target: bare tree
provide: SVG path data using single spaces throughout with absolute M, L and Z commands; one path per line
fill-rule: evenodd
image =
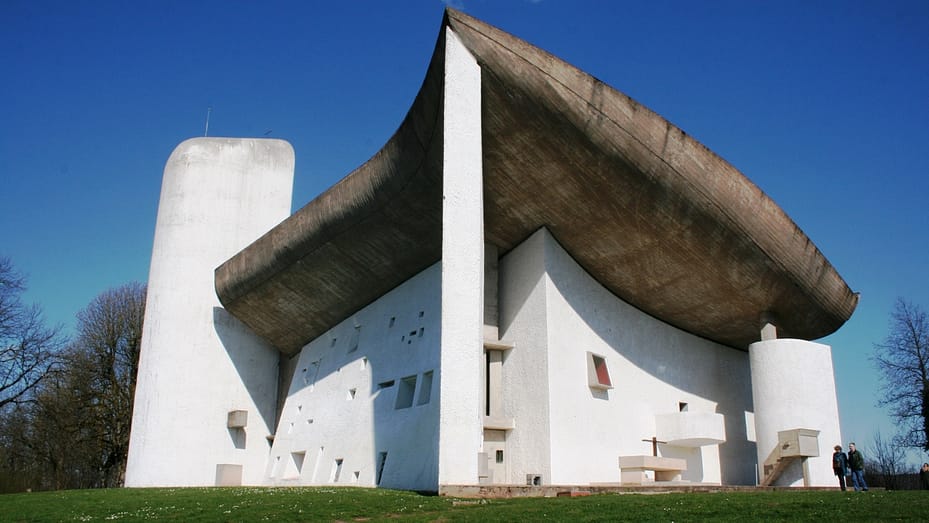
M 63 343 L 59 327 L 50 328 L 46 327 L 40 309 L 36 305 L 26 306 L 20 298 L 26 287 L 24 277 L 16 271 L 8 258 L 0 256 L 0 411 L 8 405 L 22 400 L 47 374 L 54 365 L 56 354 Z
M 897 489 L 901 488 L 900 476 L 906 471 L 906 449 L 892 440 L 885 440 L 879 431 L 874 434 L 873 441 L 867 452 L 866 470 L 869 474 L 869 481 L 876 484 L 871 486 L 879 486 L 873 480 L 881 477 L 881 486 L 890 489 Z
M 84 419 L 91 424 L 95 441 L 99 446 L 97 454 L 102 486 L 113 487 L 122 485 L 127 455 L 146 294 L 146 286 L 140 283 L 131 283 L 102 293 L 77 315 L 78 323 L 76 338 L 67 351 L 70 388 L 79 392 L 78 409 Z
M 882 396 L 878 405 L 889 407 L 891 416 L 898 422 L 900 430 L 899 441 L 904 445 L 929 451 L 929 321 L 925 312 L 917 306 L 898 298 L 891 316 L 890 333 L 883 343 L 875 344 L 873 360 L 881 373 L 882 383 Z
M 0 490 L 84 488 L 121 486 L 124 476 L 141 337 L 146 288 L 142 283 L 131 283 L 102 293 L 77 315 L 78 321 L 74 340 L 56 354 L 59 365 L 45 369 L 42 379 L 28 386 L 28 395 L 11 403 L 0 418 L 0 478 L 7 477 L 10 481 L 0 481 Z M 5 274 L 13 274 L 8 280 L 22 288 L 20 278 L 9 269 Z M 7 300 L 3 304 L 19 302 Z

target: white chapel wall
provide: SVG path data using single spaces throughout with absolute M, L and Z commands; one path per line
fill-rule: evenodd
M 841 438 L 831 346 L 798 339 L 774 339 L 752 343 L 749 352 L 752 366 L 756 430 L 758 442 L 757 454 L 759 462 L 763 463 L 778 444 L 778 432 L 799 429 L 817 430 L 818 456 L 808 458 L 808 480 L 811 486 L 835 486 L 836 480 L 831 468 L 831 458 L 834 446 L 840 444 L 847 450 Z M 803 471 L 801 462 L 796 462 L 775 481 L 775 485 L 804 486 Z
M 351 316 L 305 346 L 299 354 L 274 439 L 265 473 L 267 483 L 274 485 L 347 485 L 425 490 L 436 490 L 438 478 L 439 345 L 441 336 L 441 264 L 436 263 Z
M 527 406 L 518 410 L 516 428 L 508 435 L 511 481 L 520 482 L 547 456 L 550 470 L 543 480 L 552 484 L 610 483 L 619 481 L 618 456 L 651 454 L 651 444 L 641 441 L 656 435 L 656 415 L 678 412 L 682 402 L 689 411 L 724 414 L 726 443 L 694 448 L 659 445 L 659 455 L 686 459 L 688 468 L 682 479 L 704 483 L 754 484 L 755 445 L 747 437 L 746 413 L 752 410 L 748 354 L 682 332 L 626 304 L 590 277 L 560 246 L 544 228 L 501 260 L 501 336 L 518 344 L 504 365 L 506 402 Z M 609 391 L 588 387 L 587 351 L 605 358 L 614 388 Z M 539 418 L 549 424 L 548 431 L 537 425 Z
M 268 449 L 266 438 L 273 426 L 277 380 L 278 352 L 225 311 L 214 292 L 214 269 L 290 214 L 294 159 L 293 148 L 282 140 L 260 139 L 195 138 L 178 145 L 165 167 L 155 233 L 126 476 L 126 486 L 192 486 L 215 485 L 218 479 L 232 483 L 260 484 Z M 237 410 L 246 411 L 246 427 L 234 429 L 227 428 L 228 413 Z

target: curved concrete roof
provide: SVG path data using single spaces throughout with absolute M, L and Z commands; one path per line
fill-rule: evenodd
M 759 318 L 764 313 L 774 315 L 780 335 L 812 340 L 833 333 L 851 316 L 858 299 L 813 243 L 770 198 L 731 165 L 660 116 L 589 75 L 538 48 L 460 12 L 448 9 L 442 25 L 451 27 L 481 66 L 485 227 L 485 238 L 505 254 L 540 227 L 547 227 L 579 264 L 621 299 L 666 322 L 697 335 L 743 350 L 759 337 Z M 444 54 L 443 29 L 418 97 L 396 133 L 374 157 L 216 270 L 215 286 L 226 309 L 286 353 L 293 353 L 346 317 L 441 258 L 442 222 L 442 105 Z

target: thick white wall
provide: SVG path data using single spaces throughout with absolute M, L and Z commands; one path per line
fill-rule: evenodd
M 660 445 L 659 455 L 687 459 L 688 468 L 682 479 L 703 483 L 754 484 L 755 446 L 747 438 L 746 413 L 752 410 L 748 354 L 685 333 L 631 307 L 595 282 L 543 228 L 501 260 L 501 337 L 517 344 L 504 364 L 505 400 L 516 411 L 516 427 L 507 438 L 512 482 L 524 482 L 526 473 L 537 472 L 539 456 L 548 456 L 551 472 L 543 479 L 550 484 L 580 484 L 619 481 L 618 456 L 651 454 L 651 444 L 641 441 L 656 435 L 656 415 L 678 412 L 680 402 L 686 402 L 690 412 L 718 412 L 725 416 L 726 444 L 694 448 Z M 586 353 L 590 351 L 606 358 L 614 389 L 605 391 L 588 387 Z M 537 420 L 547 418 L 549 442 Z
M 544 235 L 536 233 L 500 260 L 498 287 L 500 316 L 499 325 L 501 339 L 516 343 L 516 347 L 504 353 L 502 398 L 503 402 L 503 416 L 514 418 L 516 428 L 507 433 L 505 459 L 509 460 L 510 477 L 498 482 L 523 484 L 527 474 L 541 475 L 544 483 L 551 483 L 550 392 L 548 385 L 549 362 L 546 293 L 547 281 L 543 251 Z
M 294 159 L 292 147 L 282 140 L 198 138 L 182 142 L 171 155 L 165 167 L 155 232 L 126 476 L 126 486 L 157 486 L 214 485 L 219 464 L 242 465 L 244 483 L 260 483 L 268 451 L 267 436 L 274 421 L 277 380 L 278 352 L 253 334 L 222 308 L 214 291 L 214 269 L 290 214 Z M 245 431 L 227 430 L 227 412 L 246 409 L 249 417 Z
M 438 483 L 439 355 L 441 311 L 441 266 L 437 263 L 357 312 L 305 346 L 301 351 L 276 433 L 266 473 L 266 483 L 276 485 L 342 485 L 375 486 L 379 453 L 387 452 L 380 487 L 436 491 Z M 416 375 L 416 386 L 411 407 L 396 409 L 402 378 Z M 334 479 L 333 472 L 337 458 L 343 461 L 338 481 Z M 424 375 L 431 372 L 431 388 L 425 392 Z M 430 401 L 420 404 L 428 391 Z M 295 466 L 302 458 L 302 467 Z
M 476 484 L 478 475 L 478 454 L 482 446 L 481 377 L 483 358 L 484 243 L 483 228 L 480 67 L 451 29 L 446 27 L 444 101 L 443 188 L 442 293 L 440 401 L 439 439 L 439 484 Z
M 840 429 L 831 348 L 826 345 L 797 339 L 775 339 L 753 343 L 749 348 L 754 404 L 758 462 L 762 464 L 777 444 L 779 431 L 801 428 L 818 430 L 819 457 L 808 459 L 811 486 L 834 486 L 836 482 L 831 468 L 831 457 L 834 445 L 842 443 Z M 795 466 L 783 473 L 774 485 L 803 486 L 802 468 Z

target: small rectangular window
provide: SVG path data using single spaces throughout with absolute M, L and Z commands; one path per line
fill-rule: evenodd
M 412 406 L 413 402 L 416 385 L 417 377 L 415 374 L 401 379 L 399 384 L 395 406 L 395 409 L 404 409 Z
M 386 462 L 388 453 L 386 451 L 380 452 L 378 454 L 376 470 L 376 485 L 380 485 L 383 475 L 384 469 Z
M 337 458 L 334 463 L 331 475 L 331 482 L 334 483 L 338 482 L 340 477 L 343 462 L 343 458 Z
M 431 396 L 431 392 L 433 377 L 433 371 L 430 371 L 423 373 L 418 398 L 417 405 L 423 405 L 429 403 Z
M 588 384 L 590 387 L 604 390 L 613 388 L 612 383 L 606 361 L 604 357 L 587 351 L 588 377 Z
M 495 455 L 495 460 L 497 464 L 503 463 L 504 459 L 504 452 L 505 451 L 497 449 Z

